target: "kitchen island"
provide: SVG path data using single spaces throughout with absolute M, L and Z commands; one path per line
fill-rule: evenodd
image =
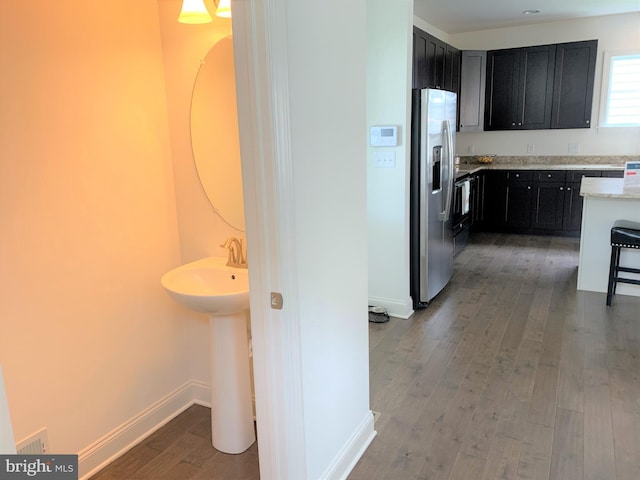
M 611 250 L 610 243 L 610 230 L 616 220 L 621 219 L 640 222 L 640 189 L 624 189 L 624 179 L 614 178 L 583 177 L 580 192 L 583 199 L 582 226 L 580 240 L 580 250 L 577 285 L 578 290 L 582 290 L 606 293 L 607 289 Z M 640 250 L 628 249 L 622 249 L 620 265 L 625 266 L 640 268 Z M 640 286 L 620 283 L 617 287 L 617 294 L 640 296 Z

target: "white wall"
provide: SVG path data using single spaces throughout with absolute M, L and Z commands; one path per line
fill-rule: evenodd
M 16 441 L 47 426 L 51 452 L 76 453 L 189 381 L 191 347 L 178 307 L 163 291 L 158 281 L 163 273 L 180 262 L 180 257 L 157 0 L 90 2 L 81 1 L 28 3 L 5 0 L 0 1 L 0 218 L 2 233 L 0 252 L 0 353 Z M 89 8 L 100 14 L 77 16 Z
M 579 155 L 640 155 L 640 128 L 616 128 L 598 127 L 601 102 L 601 93 L 603 62 L 603 52 L 633 48 L 640 49 L 640 13 L 621 15 L 615 15 L 474 32 L 450 35 L 449 42 L 458 49 L 486 50 L 596 39 L 598 40 L 598 57 L 596 67 L 592 116 L 592 127 L 588 129 L 546 130 L 537 131 L 461 133 L 457 135 L 457 153 L 461 155 L 484 154 L 513 155 L 527 155 L 527 144 L 535 144 L 535 155 L 571 155 L 568 150 L 569 143 L 579 144 Z
M 304 411 L 305 449 L 307 453 L 307 479 L 322 478 L 334 459 L 339 456 L 364 419 L 369 416 L 369 374 L 368 357 L 366 187 L 366 91 L 366 0 L 349 1 L 329 0 L 323 2 L 288 0 L 286 13 L 289 72 L 289 91 L 295 215 L 295 251 L 291 252 L 297 272 Z
M 367 125 L 399 125 L 399 145 L 395 147 L 367 147 L 367 204 L 369 259 L 369 305 L 384 306 L 392 316 L 406 318 L 413 312 L 409 291 L 409 216 L 410 109 L 413 0 L 395 1 L 391 9 L 387 0 L 368 0 L 367 7 Z M 396 168 L 375 168 L 375 154 L 378 150 L 395 152 Z
M 234 33 L 245 204 L 249 245 L 254 253 L 250 267 L 251 302 L 261 475 L 264 480 L 345 478 L 373 436 L 373 417 L 369 408 L 368 322 L 367 307 L 366 141 L 366 1 L 269 0 L 264 2 L 237 2 L 234 14 Z M 269 292 L 281 292 L 284 298 L 283 309 L 271 309 Z

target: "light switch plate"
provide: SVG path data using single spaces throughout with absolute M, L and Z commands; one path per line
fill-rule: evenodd
M 376 168 L 395 168 L 395 151 L 376 151 L 374 154 L 374 163 Z

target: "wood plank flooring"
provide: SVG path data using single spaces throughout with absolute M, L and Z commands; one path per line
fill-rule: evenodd
M 407 320 L 392 319 L 387 324 L 370 324 L 371 408 L 381 413 L 376 424 L 378 435 L 348 478 L 352 480 L 466 480 L 470 479 L 559 480 L 585 479 L 613 480 L 640 479 L 640 297 L 616 296 L 612 308 L 605 307 L 605 294 L 576 291 L 579 239 L 516 235 L 476 234 L 469 246 L 456 258 L 454 276 L 449 286 L 426 308 Z
M 454 276 L 449 286 L 427 307 L 406 320 L 392 318 L 387 324 L 370 323 L 371 409 L 377 411 L 377 436 L 351 474 L 348 480 L 440 480 L 510 479 L 519 480 L 636 480 L 640 478 L 640 297 L 614 296 L 613 307 L 605 307 L 605 295 L 576 291 L 578 239 L 494 234 L 474 234 L 469 246 L 456 257 Z M 209 409 L 195 405 L 96 475 L 90 480 L 198 480 L 251 480 L 259 478 L 257 446 L 242 455 L 225 455 L 210 447 Z
M 214 449 L 211 443 L 210 409 L 199 405 L 194 405 L 93 476 L 89 480 L 253 480 L 259 478 L 257 442 L 241 455 L 225 454 Z

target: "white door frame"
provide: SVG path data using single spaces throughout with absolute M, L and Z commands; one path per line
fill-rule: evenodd
M 294 230 L 292 164 L 290 145 L 286 10 L 286 0 L 233 0 L 233 30 L 244 199 L 249 257 L 250 297 L 256 412 L 261 480 L 298 480 L 306 478 L 306 455 L 304 429 L 300 334 L 297 304 L 296 261 L 293 235 Z M 281 292 L 284 297 L 284 309 L 272 309 L 270 292 Z

